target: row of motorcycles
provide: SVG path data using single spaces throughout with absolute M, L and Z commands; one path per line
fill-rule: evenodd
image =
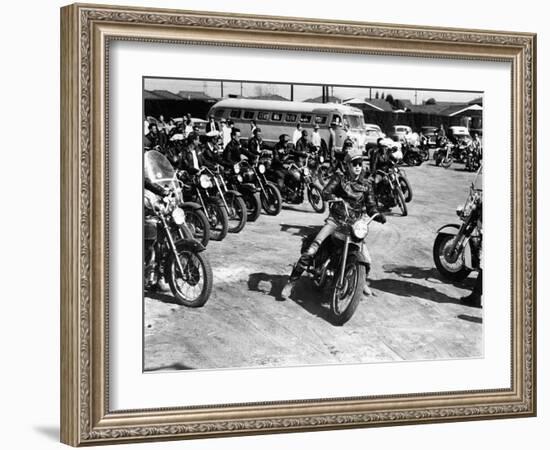
M 465 171 L 476 172 L 481 166 L 481 149 L 473 142 L 466 142 L 464 141 L 454 144 L 446 138 L 443 138 L 440 143 L 438 148 L 434 152 L 433 156 L 436 165 L 441 166 L 447 169 L 455 162 L 456 163 L 464 164 Z

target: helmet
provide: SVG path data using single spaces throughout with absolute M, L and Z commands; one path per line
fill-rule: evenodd
M 346 155 L 344 160 L 346 164 L 350 164 L 353 160 L 359 159 L 363 160 L 363 154 L 361 150 L 354 148 L 349 151 Z

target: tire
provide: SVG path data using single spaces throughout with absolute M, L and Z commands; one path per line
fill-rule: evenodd
M 210 228 L 210 239 L 215 241 L 219 241 L 223 240 L 226 236 L 228 232 L 228 216 L 226 211 L 224 207 L 216 200 L 212 201 L 208 201 L 206 204 L 206 208 L 208 209 L 208 213 Z
M 445 279 L 456 281 L 461 281 L 468 277 L 471 271 L 471 270 L 466 267 L 464 263 L 464 254 L 458 255 L 456 262 L 453 262 L 446 259 L 444 254 L 445 248 L 453 239 L 455 235 L 444 233 L 439 233 L 434 241 L 433 254 L 433 258 L 437 269 Z M 452 263 L 454 267 L 450 267 Z
M 452 158 L 445 157 L 441 159 L 441 166 L 447 169 L 452 165 Z
M 398 179 L 406 203 L 409 203 L 413 198 L 413 191 L 411 186 L 407 179 L 403 176 L 399 176 Z
M 363 295 L 363 290 L 366 279 L 366 267 L 359 263 L 354 255 L 350 254 L 346 265 L 343 289 L 339 289 L 335 286 L 331 297 L 330 310 L 331 321 L 333 325 L 341 326 L 347 322 L 353 315 L 358 306 Z
M 202 210 L 198 209 L 190 208 L 184 208 L 185 215 L 187 226 L 192 235 L 195 240 L 199 241 L 202 245 L 206 247 L 210 239 L 210 225 L 207 218 L 205 214 Z
M 190 295 L 183 291 L 183 286 L 177 281 L 183 279 L 176 263 L 175 255 L 171 252 L 166 263 L 166 276 L 172 293 L 179 304 L 190 307 L 200 307 L 204 305 L 208 299 L 212 290 L 213 276 L 211 266 L 204 252 L 195 253 L 190 250 L 183 250 L 178 252 L 178 256 L 184 266 L 185 277 L 187 282 L 185 286 L 191 286 L 191 289 L 195 290 L 195 286 L 199 286 L 196 294 Z
M 274 216 L 278 215 L 282 209 L 282 197 L 278 187 L 273 183 L 268 181 L 264 186 L 266 195 L 265 197 L 262 191 L 261 194 L 261 200 L 262 206 L 266 214 Z
M 307 192 L 308 200 L 315 212 L 320 213 L 324 213 L 326 209 L 326 204 L 322 196 L 320 189 L 316 186 L 312 186 L 307 188 Z
M 229 210 L 228 213 L 228 233 L 237 233 L 241 231 L 246 224 L 247 220 L 247 210 L 246 205 L 242 197 L 233 192 L 227 192 L 225 195 L 225 199 Z
M 244 200 L 247 212 L 247 221 L 254 222 L 258 219 L 261 213 L 261 202 L 258 193 L 243 192 L 243 200 Z
M 403 194 L 400 188 L 397 188 L 395 191 L 397 195 L 397 205 L 401 210 L 402 216 L 407 216 L 408 212 L 405 199 Z

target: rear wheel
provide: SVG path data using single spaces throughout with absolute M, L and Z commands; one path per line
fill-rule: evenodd
M 345 270 L 344 280 L 341 286 L 336 285 L 333 292 L 330 306 L 331 320 L 334 325 L 340 326 L 347 322 L 353 315 L 363 295 L 363 290 L 366 279 L 366 272 L 365 267 L 357 262 L 357 258 L 353 255 L 349 255 Z

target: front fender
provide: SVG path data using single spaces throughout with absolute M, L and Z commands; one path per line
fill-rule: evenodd
M 438 229 L 436 233 L 438 234 L 443 230 L 448 229 L 447 232 L 447 234 L 451 234 L 455 235 L 460 228 L 460 225 L 454 224 L 447 224 Z
M 176 248 L 178 251 L 182 251 L 201 252 L 205 250 L 205 247 L 199 242 L 193 239 L 179 239 L 175 244 Z
M 184 202 L 179 206 L 183 209 L 199 210 L 202 209 L 201 205 L 195 202 Z

